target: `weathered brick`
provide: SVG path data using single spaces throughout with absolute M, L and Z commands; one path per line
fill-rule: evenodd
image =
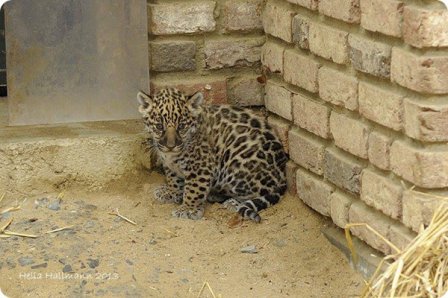
M 313 209 L 322 214 L 326 216 L 330 216 L 330 196 L 334 191 L 334 187 L 302 169 L 298 169 L 296 173 L 296 178 L 297 192 L 299 196 L 302 201 Z
M 149 22 L 148 27 L 151 33 L 155 35 L 164 35 L 188 33 L 207 32 L 215 31 L 216 23 L 214 17 L 214 13 L 216 2 L 214 1 L 196 1 L 194 2 L 188 2 L 156 4 L 149 4 L 148 9 L 148 18 Z
M 402 1 L 390 0 L 360 0 L 361 12 L 361 23 L 362 27 L 370 31 L 383 33 L 384 34 L 397 37 L 401 37 L 402 33 L 402 17 L 404 4 Z
M 325 153 L 324 175 L 327 180 L 333 183 L 337 186 L 347 190 L 355 194 L 360 194 L 360 178 L 363 167 L 356 159 L 349 155 L 338 151 L 333 149 L 327 149 Z
M 297 4 L 306 8 L 313 10 L 317 10 L 318 6 L 318 1 L 320 0 L 286 0 L 289 2 L 295 4 Z
M 152 41 L 150 44 L 151 70 L 161 72 L 179 71 L 192 70 L 196 69 L 196 62 L 195 58 L 196 52 L 196 44 L 192 41 Z
M 275 115 L 270 115 L 268 118 L 268 122 L 272 127 L 279 138 L 287 154 L 289 151 L 289 143 L 288 134 L 290 126 L 290 122 L 286 121 L 283 119 L 279 117 L 273 116 Z
M 227 31 L 244 31 L 259 30 L 263 29 L 261 13 L 263 8 L 263 0 L 229 0 L 224 3 L 222 11 L 223 16 L 223 20 L 224 26 Z
M 448 104 L 425 103 L 409 100 L 405 100 L 404 106 L 405 114 L 405 129 L 407 136 L 424 141 L 448 141 Z
M 369 161 L 376 166 L 381 169 L 386 170 L 390 170 L 390 148 L 393 140 L 388 136 L 379 132 L 375 131 L 370 133 L 369 138 L 369 144 L 368 153 Z
M 359 85 L 359 112 L 365 117 L 373 121 L 397 131 L 401 130 L 403 123 L 403 109 L 402 105 L 404 96 L 398 93 L 367 83 L 361 82 Z
M 285 51 L 284 47 L 275 43 L 271 42 L 266 42 L 262 48 L 261 60 L 263 65 L 264 66 L 268 68 L 270 72 L 279 73 L 283 73 L 283 59 L 284 51 Z
M 380 234 L 384 237 L 388 238 L 390 226 L 391 226 L 391 220 L 384 215 L 377 211 L 369 207 L 362 202 L 358 201 L 351 205 L 349 213 L 349 219 L 350 223 L 366 223 L 374 229 Z M 381 238 L 377 236 L 369 230 L 364 226 L 357 227 L 352 227 L 351 231 L 354 235 L 358 237 L 374 248 L 382 252 L 387 255 L 390 254 L 391 250 L 388 244 L 385 243 Z
M 348 39 L 350 47 L 350 60 L 354 68 L 362 72 L 385 78 L 390 78 L 391 52 L 391 46 L 362 37 L 351 34 Z
M 356 110 L 358 107 L 358 80 L 354 77 L 347 75 L 342 72 L 332 69 L 328 67 L 322 67 L 319 72 L 318 78 L 319 90 L 319 94 L 322 99 L 336 105 L 345 107 L 350 110 Z
M 331 217 L 334 223 L 341 228 L 345 228 L 345 227 L 349 222 L 349 211 L 352 204 L 356 201 L 353 197 L 341 192 L 333 192 L 330 197 L 330 203 Z
M 315 139 L 296 129 L 292 129 L 289 131 L 290 157 L 294 162 L 308 170 L 309 170 L 319 175 L 323 175 L 323 169 L 325 148 L 325 144 Z
M 393 48 L 392 53 L 391 76 L 392 81 L 417 92 L 439 94 L 444 94 L 448 93 L 448 55 L 426 55 L 420 56 L 399 48 Z
M 396 141 L 392 144 L 391 151 L 391 168 L 393 172 L 418 186 L 425 188 L 441 188 L 448 187 L 448 148 L 432 149 L 434 150 L 415 148 L 402 141 Z
M 288 120 L 292 121 L 292 104 L 291 99 L 292 93 L 284 87 L 269 80 L 265 88 L 265 104 L 267 109 L 272 112 Z
M 389 232 L 389 238 L 391 242 L 401 250 L 404 250 L 414 239 L 417 235 L 416 233 L 410 230 L 404 226 L 400 224 L 396 223 L 391 226 Z
M 442 199 L 441 197 L 436 197 L 430 193 L 427 194 L 408 190 L 404 192 L 403 197 L 403 223 L 410 228 L 416 232 L 419 232 L 421 226 L 427 227 L 431 221 L 434 213 L 439 207 L 443 203 L 448 203 L 446 199 Z
M 309 45 L 311 52 L 326 59 L 332 60 L 334 62 L 340 64 L 344 64 L 349 61 L 348 52 L 348 33 L 344 31 L 325 25 L 320 24 L 315 22 L 311 22 L 309 30 Z
M 151 80 L 151 93 L 153 94 L 164 88 L 174 87 L 184 92 L 188 95 L 192 95 L 200 90 L 204 95 L 206 102 L 216 104 L 227 104 L 227 83 L 226 79 L 217 79 L 211 78 L 207 79 L 199 78 L 195 80 L 188 80 L 182 79 L 178 80 L 154 79 Z
M 298 46 L 303 49 L 309 49 L 309 19 L 301 15 L 296 15 L 293 19 L 293 42 L 297 43 Z
M 279 5 L 273 1 L 268 1 L 265 8 L 263 15 L 263 25 L 265 32 L 274 36 L 282 39 L 288 42 L 292 42 L 292 20 L 295 14 L 294 10 L 291 10 L 285 6 Z
M 442 9 L 437 10 L 421 8 L 409 5 L 404 8 L 403 19 L 403 35 L 405 42 L 419 48 L 426 47 L 444 47 L 448 46 L 448 10 Z
M 381 211 L 385 214 L 395 219 L 401 218 L 402 214 L 402 195 L 403 191 L 401 185 L 393 182 L 392 180 L 376 173 L 368 169 L 365 169 L 362 174 L 361 183 L 361 199 L 367 204 Z
M 330 109 L 323 104 L 312 100 L 304 96 L 299 94 L 295 94 L 292 99 L 293 105 L 293 114 L 294 122 L 300 127 L 321 137 L 326 139 L 330 137 L 330 128 L 329 123 L 330 113 Z
M 332 111 L 330 118 L 330 129 L 332 134 L 335 141 L 335 145 L 353 154 L 362 158 L 368 158 L 368 154 L 367 156 L 369 129 L 368 126 L 364 124 L 358 120 L 350 118 L 345 115 Z
M 288 190 L 291 195 L 295 195 L 297 194 L 296 179 L 296 174 L 298 167 L 294 162 L 290 161 L 288 161 L 286 165 L 286 170 L 285 168 L 287 184 Z
M 285 51 L 284 56 L 284 77 L 285 81 L 294 85 L 304 88 L 304 89 L 314 93 L 318 91 L 318 71 L 321 65 L 317 62 L 313 60 L 310 56 L 306 56 L 301 54 L 294 49 L 290 49 Z
M 338 19 L 342 20 L 349 23 L 359 23 L 361 15 L 360 6 L 359 0 L 320 0 L 319 7 L 319 12 L 325 15 Z
M 237 106 L 260 106 L 264 105 L 263 92 L 263 86 L 258 82 L 256 78 L 242 78 L 238 79 L 235 79 L 228 82 L 227 87 L 228 101 Z
M 204 47 L 205 60 L 207 69 L 217 69 L 238 66 L 252 66 L 258 64 L 261 59 L 261 48 L 264 43 L 264 37 L 259 38 L 246 38 L 242 39 L 236 38 L 230 39 L 230 38 L 215 40 L 206 40 Z

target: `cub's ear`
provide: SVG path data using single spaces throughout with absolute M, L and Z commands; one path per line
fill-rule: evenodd
M 139 91 L 137 95 L 137 99 L 140 105 L 139 108 L 139 112 L 143 114 L 148 108 L 152 103 L 153 100 L 152 100 L 151 96 L 148 95 L 142 91 Z
M 198 109 L 203 103 L 204 101 L 204 97 L 202 93 L 203 92 L 199 92 L 201 91 L 197 92 L 188 98 L 188 102 L 190 106 L 194 109 Z

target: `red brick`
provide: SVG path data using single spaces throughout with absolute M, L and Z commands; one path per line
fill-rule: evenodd
M 319 72 L 318 82 L 319 86 L 319 94 L 322 99 L 333 104 L 344 107 L 350 110 L 356 110 L 358 107 L 358 80 L 354 77 L 347 75 L 342 72 L 332 69 L 328 67 L 322 67 Z
M 354 68 L 362 72 L 374 75 L 379 77 L 386 78 L 390 78 L 391 50 L 391 46 L 363 37 L 351 34 L 348 39 L 350 47 L 350 59 Z
M 273 1 L 269 1 L 266 5 L 265 10 L 263 16 L 263 25 L 265 32 L 281 39 L 287 42 L 292 42 L 292 20 L 295 14 L 295 12 L 287 7 L 288 6 L 280 5 Z
M 269 80 L 265 88 L 266 95 L 265 96 L 265 100 L 266 108 L 270 111 L 288 120 L 292 121 L 292 104 L 291 99 L 292 93 L 283 86 L 279 84 L 275 83 Z
M 301 15 L 296 15 L 293 19 L 293 42 L 297 43 L 300 48 L 305 49 L 309 49 L 309 19 Z
M 172 87 L 180 90 L 184 92 L 188 95 L 192 95 L 200 90 L 204 95 L 206 102 L 210 103 L 219 104 L 227 104 L 227 83 L 225 78 L 221 80 L 212 78 L 206 79 L 201 78 L 196 80 L 165 80 L 153 79 L 151 82 L 151 93 L 153 94 L 164 88 Z
M 330 196 L 334 191 L 334 187 L 326 182 L 302 169 L 299 169 L 296 173 L 297 192 L 300 198 L 306 204 L 321 214 L 326 216 L 330 216 Z
M 402 1 L 390 0 L 360 0 L 361 12 L 361 23 L 362 27 L 370 31 L 383 33 L 384 34 L 397 37 L 401 37 L 402 33 L 402 21 L 403 7 L 404 5 Z
M 400 249 L 403 250 L 407 248 L 409 244 L 413 241 L 417 234 L 409 229 L 402 225 L 397 223 L 397 224 L 392 225 L 389 231 L 389 237 L 391 242 Z
M 318 71 L 321 65 L 310 57 L 302 54 L 293 49 L 285 50 L 284 57 L 284 77 L 285 81 L 292 84 L 300 87 L 308 91 L 315 93 L 318 91 Z
M 448 187 L 448 148 L 445 144 L 443 147 L 430 150 L 431 149 L 424 149 L 416 148 L 402 141 L 396 141 L 392 144 L 391 151 L 391 168 L 393 172 L 418 186 L 425 188 L 443 188 Z
M 362 158 L 366 158 L 368 157 L 367 153 L 368 143 L 369 130 L 368 126 L 364 124 L 359 120 L 353 119 L 345 115 L 333 111 L 330 117 L 330 129 L 332 134 L 335 141 L 335 145 L 342 149 Z
M 448 55 L 426 55 L 420 56 L 399 48 L 393 48 L 392 53 L 391 76 L 392 81 L 417 92 L 437 94 L 444 94 L 448 93 Z
M 326 59 L 328 59 L 336 63 L 341 64 L 346 64 L 349 60 L 348 53 L 348 49 L 349 49 L 347 40 L 348 38 L 348 33 L 330 26 L 325 25 L 314 22 L 310 22 L 309 35 L 309 45 L 311 52 Z
M 276 133 L 282 143 L 286 153 L 290 152 L 289 151 L 289 145 L 288 134 L 290 126 L 290 123 L 279 117 L 273 116 L 275 115 L 270 115 L 268 118 L 268 122 L 272 127 Z
M 349 213 L 349 219 L 350 223 L 363 223 L 367 224 L 377 231 L 381 235 L 387 239 L 389 235 L 389 230 L 392 222 L 388 217 L 377 211 L 369 207 L 362 202 L 358 201 L 351 205 Z M 391 250 L 388 244 L 385 243 L 381 238 L 377 236 L 369 230 L 364 226 L 358 227 L 352 227 L 351 231 L 354 235 L 358 237 L 374 248 L 382 252 L 387 255 L 390 254 Z
M 349 23 L 359 23 L 360 21 L 361 14 L 359 0 L 320 0 L 319 7 L 319 13 L 338 19 L 342 20 Z
M 150 42 L 150 66 L 152 71 L 163 72 L 179 71 L 196 70 L 196 62 L 195 58 L 196 54 L 196 44 L 192 41 L 183 41 L 179 40 L 175 41 L 162 41 L 156 40 Z
M 204 46 L 204 50 L 206 66 L 207 69 L 218 69 L 239 66 L 254 66 L 260 63 L 261 57 L 261 48 L 265 41 L 264 37 L 259 37 L 255 38 L 231 38 L 211 40 L 206 40 Z
M 331 217 L 334 223 L 341 228 L 345 228 L 345 227 L 349 222 L 349 211 L 352 204 L 356 201 L 353 197 L 341 192 L 333 192 L 330 197 L 330 203 Z
M 432 219 L 434 213 L 439 207 L 443 202 L 447 203 L 447 199 L 442 199 L 435 194 L 427 193 L 428 194 L 412 191 L 405 191 L 403 195 L 403 223 L 410 228 L 416 232 L 419 232 L 422 226 L 427 227 Z
M 302 6 L 311 10 L 317 10 L 318 6 L 318 1 L 320 0 L 287 0 L 288 2 Z
M 395 219 L 401 218 L 402 214 L 402 195 L 403 191 L 401 185 L 393 181 L 388 177 L 383 176 L 368 169 L 365 169 L 362 174 L 361 183 L 361 199 L 367 204 L 381 211 L 385 214 Z
M 260 106 L 264 105 L 263 92 L 264 92 L 263 87 L 253 76 L 248 78 L 240 78 L 231 80 L 227 84 L 227 89 L 228 99 L 231 104 L 238 106 Z
M 295 124 L 304 129 L 316 135 L 326 139 L 330 137 L 330 125 L 329 127 L 330 110 L 328 107 L 321 103 L 312 100 L 303 95 L 299 94 L 295 94 L 292 99 L 293 105 L 293 116 Z
M 153 4 L 149 4 L 148 9 L 148 27 L 151 33 L 155 35 L 164 35 L 190 33 L 210 32 L 215 30 L 216 24 L 214 17 L 214 13 L 216 2 L 214 1 L 197 1 L 193 2 Z
M 419 102 L 410 100 L 406 100 L 404 105 L 405 115 L 405 130 L 407 135 L 413 138 L 424 141 L 435 142 L 448 141 L 448 103 L 436 104 L 438 103 Z
M 325 148 L 325 144 L 317 139 L 306 135 L 306 134 L 296 129 L 289 130 L 290 158 L 296 163 L 304 168 L 313 172 L 316 174 L 321 175 L 323 174 L 323 169 Z
M 270 72 L 279 73 L 283 73 L 283 59 L 284 51 L 285 51 L 284 47 L 275 43 L 267 41 L 264 45 L 262 49 L 261 59 L 263 66 L 267 67 Z
M 369 137 L 368 156 L 371 163 L 381 169 L 386 170 L 390 170 L 390 149 L 393 139 L 386 135 L 377 131 L 375 131 L 370 133 Z
M 288 190 L 291 195 L 295 195 L 297 194 L 296 179 L 296 174 L 298 167 L 294 162 L 290 161 L 288 161 L 286 165 L 286 171 L 285 169 L 286 174 L 287 184 Z
M 403 35 L 405 42 L 419 48 L 428 47 L 444 47 L 448 46 L 448 10 L 444 9 L 438 9 L 440 10 L 422 8 L 409 5 L 404 8 L 403 19 Z
M 360 194 L 360 178 L 363 167 L 361 163 L 351 155 L 339 150 L 331 149 L 326 149 L 325 156 L 324 175 L 326 179 L 331 182 L 337 186 L 355 194 Z
M 397 131 L 401 130 L 403 123 L 403 109 L 402 105 L 404 96 L 398 93 L 388 90 L 383 87 L 378 87 L 368 83 L 361 82 L 359 86 L 359 112 L 366 118 Z
M 263 0 L 230 0 L 224 3 L 223 10 L 222 10 L 224 26 L 227 31 L 244 31 L 261 30 L 263 29 L 261 13 L 264 5 Z

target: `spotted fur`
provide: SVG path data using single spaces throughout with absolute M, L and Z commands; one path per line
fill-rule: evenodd
M 180 208 L 172 212 L 174 216 L 183 218 L 200 219 L 203 215 L 206 201 L 222 203 L 229 209 L 237 212 L 245 218 L 260 222 L 259 211 L 277 203 L 286 190 L 285 167 L 287 157 L 280 142 L 267 123 L 247 110 L 225 105 L 220 106 L 203 104 L 203 96 L 200 92 L 189 97 L 175 89 L 163 89 L 153 97 L 140 92 L 138 98 L 140 105 L 139 110 L 143 117 L 146 128 L 149 132 L 150 140 L 161 159 L 164 167 L 167 180 L 166 184 L 155 190 L 156 199 L 163 202 L 171 202 L 181 204 Z

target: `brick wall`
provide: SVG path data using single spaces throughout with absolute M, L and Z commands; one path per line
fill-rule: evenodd
M 292 160 L 288 166 L 288 180 L 291 190 L 316 211 L 331 218 L 341 228 L 351 222 L 366 222 L 401 248 L 409 242 L 422 224 L 428 224 L 432 213 L 441 200 L 424 194 L 447 194 L 448 187 L 448 11 L 436 2 L 424 5 L 422 1 L 376 0 L 268 0 L 263 15 L 263 23 L 267 38 L 262 50 L 262 66 L 267 78 L 265 89 L 265 104 L 271 115 L 270 120 L 280 134 Z M 390 248 L 364 228 L 356 228 L 352 231 L 371 246 L 385 253 L 390 253 Z M 421 193 L 409 191 L 412 186 Z
M 229 102 L 233 104 L 244 106 L 263 106 L 263 87 L 257 80 L 261 72 L 260 52 L 265 40 L 262 23 L 262 14 L 265 4 L 265 0 L 228 0 L 224 1 L 188 0 L 181 1 L 159 0 L 157 1 L 148 1 L 148 13 L 150 48 L 151 89 L 152 93 L 163 87 L 174 86 L 190 94 L 201 89 L 208 100 L 217 103 Z

